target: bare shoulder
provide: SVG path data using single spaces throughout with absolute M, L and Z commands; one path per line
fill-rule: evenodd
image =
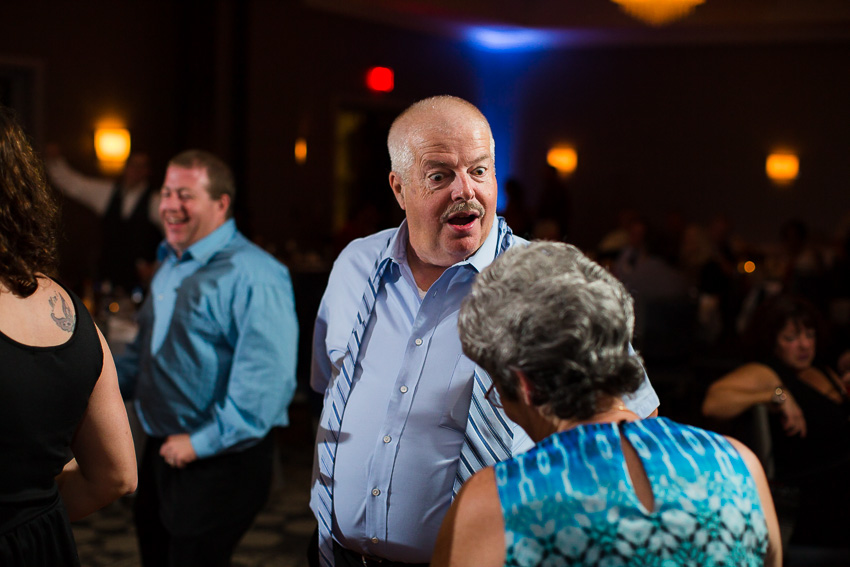
M 465 483 L 445 519 L 439 534 L 431 567 L 441 567 L 475 565 L 479 567 L 499 566 L 504 564 L 505 554 L 504 522 L 493 468 L 486 468 L 476 474 Z
M 478 511 L 491 511 L 492 509 L 501 510 L 499 501 L 494 468 L 489 467 L 480 471 L 474 475 L 466 482 L 457 498 L 458 503 L 462 502 L 467 513 L 474 513 Z
M 760 491 L 767 489 L 768 481 L 761 462 L 752 450 L 740 441 L 732 437 L 724 436 L 724 437 L 740 455 Z
M 19 343 L 34 346 L 49 346 L 61 344 L 67 340 L 75 329 L 77 315 L 70 295 L 62 286 L 46 276 L 39 276 L 38 281 L 39 285 L 36 291 L 28 297 L 19 297 L 7 291 L 0 295 L 3 307 L 0 311 L 0 331 Z
M 499 532 L 503 531 L 504 525 L 494 470 L 491 466 L 473 475 L 463 486 L 454 503 L 456 528 L 463 531 L 477 532 L 481 530 L 488 531 L 492 529 Z
M 751 463 L 755 463 L 761 468 L 760 462 L 759 462 L 757 457 L 753 452 L 753 451 L 742 442 L 732 437 L 724 436 L 724 437 L 741 456 L 747 466 L 751 469 Z
M 768 548 L 764 563 L 765 566 L 778 567 L 782 565 L 782 549 L 780 528 L 768 481 L 761 463 L 754 453 L 740 441 L 730 437 L 725 437 L 740 454 L 756 485 L 768 532 Z
M 73 302 L 67 291 L 60 285 L 54 281 L 48 278 L 40 278 L 39 290 L 37 293 L 41 292 L 45 298 L 50 312 L 50 318 L 55 325 L 61 330 L 68 333 L 73 332 L 76 320 L 76 314 Z M 43 286 L 40 282 L 44 282 Z

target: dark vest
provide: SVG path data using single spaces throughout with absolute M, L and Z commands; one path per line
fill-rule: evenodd
M 111 199 L 102 219 L 102 237 L 101 254 L 98 265 L 98 278 L 102 281 L 107 281 L 129 293 L 141 285 L 136 266 L 137 259 L 152 263 L 155 259 L 157 247 L 162 238 L 159 228 L 149 220 L 149 203 L 154 191 L 152 187 L 148 186 L 128 218 L 123 218 L 121 214 L 123 198 L 120 182 L 114 188 Z

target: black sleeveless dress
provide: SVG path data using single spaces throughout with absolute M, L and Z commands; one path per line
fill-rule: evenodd
M 771 430 L 774 454 L 776 480 L 784 485 L 799 489 L 799 501 L 791 543 L 795 544 L 850 548 L 850 539 L 847 535 L 850 528 L 850 400 L 844 397 L 842 403 L 836 403 L 798 378 L 795 371 L 774 358 L 766 363 L 778 374 L 785 388 L 793 395 L 804 415 L 807 426 L 807 437 L 789 436 L 784 433 L 779 413 L 771 414 Z M 819 368 L 840 393 L 844 388 L 833 379 L 826 368 Z
M 77 323 L 69 340 L 59 346 L 37 347 L 21 344 L 0 333 L 0 566 L 51 567 L 80 565 L 67 513 L 59 495 L 55 477 L 70 458 L 70 444 L 102 369 L 103 353 L 94 323 L 78 296 L 66 289 L 73 302 Z

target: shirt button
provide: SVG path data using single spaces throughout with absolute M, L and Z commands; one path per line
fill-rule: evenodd
M 402 393 L 406 393 L 408 391 L 408 387 L 406 386 L 401 386 L 400 388 L 400 392 Z
M 385 443 L 389 443 L 391 441 L 391 437 L 387 435 L 383 437 L 383 442 Z
M 372 495 L 375 496 L 379 496 L 381 492 L 379 489 L 376 488 L 372 490 Z
M 372 537 L 371 540 L 372 543 L 378 543 L 378 541 L 379 541 L 377 537 Z
M 416 345 L 417 346 L 421 346 L 423 342 L 424 341 L 420 338 L 418 338 L 414 341 Z
M 157 299 L 160 300 L 164 299 L 162 294 L 158 294 L 160 295 L 157 295 Z

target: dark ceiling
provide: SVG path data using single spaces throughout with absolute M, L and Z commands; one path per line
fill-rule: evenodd
M 396 26 L 461 38 L 471 26 L 502 26 L 548 30 L 559 44 L 619 44 L 663 42 L 719 42 L 845 40 L 850 39 L 850 0 L 706 0 L 685 17 L 665 26 L 653 27 L 639 21 L 624 12 L 611 0 L 303 0 L 306 4 L 319 9 Z

